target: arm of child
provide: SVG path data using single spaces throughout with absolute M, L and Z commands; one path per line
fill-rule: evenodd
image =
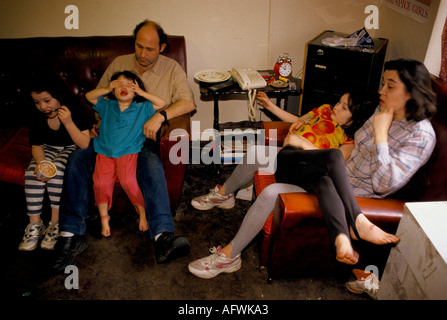
M 289 129 L 289 133 L 292 134 L 293 134 L 300 128 L 310 120 L 311 118 L 309 114 L 305 114 L 297 119 L 295 122 L 293 122 Z
M 285 122 L 294 122 L 298 120 L 298 117 L 282 109 L 274 104 L 273 103 L 266 94 L 265 92 L 259 91 L 258 90 L 256 97 L 257 100 L 260 105 L 266 109 L 271 112 L 280 119 Z
M 58 111 L 58 116 L 61 122 L 62 122 L 73 141 L 79 148 L 83 149 L 87 148 L 90 142 L 90 134 L 89 130 L 80 131 L 79 129 L 73 121 L 70 110 L 66 106 L 62 106 Z
M 147 92 L 141 89 L 135 81 L 131 88 L 135 93 L 136 94 L 144 98 L 152 103 L 155 111 L 159 110 L 165 107 L 166 105 L 166 101 L 162 98 L 153 94 Z
M 108 86 L 109 87 L 101 88 L 97 88 L 87 92 L 85 96 L 88 101 L 94 105 L 96 105 L 99 98 L 108 94 L 115 88 L 116 88 L 119 83 L 121 83 L 117 80 L 113 80 L 115 81 L 110 82 Z
M 159 110 L 165 107 L 166 105 L 166 101 L 160 97 L 157 96 L 143 91 L 144 93 L 140 95 L 152 103 L 155 111 Z
M 43 145 L 32 145 L 31 149 L 32 155 L 33 158 L 37 165 L 38 165 L 41 161 L 45 160 L 45 156 L 44 152 Z M 35 172 L 37 172 L 37 166 Z
M 34 174 L 36 175 L 37 180 L 44 182 L 48 181 L 50 179 L 43 179 L 38 176 L 37 175 L 38 168 L 40 163 L 44 160 L 45 160 L 45 155 L 44 150 L 42 145 L 32 145 L 31 152 L 32 152 L 32 156 L 35 162 L 36 162 L 36 166 L 34 170 Z
M 103 88 L 99 88 L 93 89 L 94 90 L 87 92 L 85 96 L 88 101 L 94 105 L 96 105 L 99 98 L 108 94 L 115 88 L 116 88 L 119 83 L 118 79 L 113 81 L 108 84 L 108 87 Z M 99 135 L 100 121 L 101 121 L 98 116 L 97 112 L 95 112 L 95 116 L 96 124 L 94 124 L 92 129 L 91 129 L 89 134 L 91 138 L 95 138 Z

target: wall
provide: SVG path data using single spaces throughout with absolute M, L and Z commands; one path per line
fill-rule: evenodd
M 441 0 L 438 10 L 438 14 L 435 21 L 432 34 L 430 40 L 424 62 L 430 72 L 435 75 L 439 75 L 441 67 L 441 54 L 442 50 L 441 45 L 441 40 L 442 34 L 447 17 L 447 0 Z
M 427 50 L 430 40 L 434 23 L 436 19 L 437 11 L 439 6 L 440 0 L 431 0 L 431 5 L 430 20 L 426 23 L 419 22 L 407 16 L 401 14 L 385 6 L 381 6 L 380 11 L 380 27 L 377 33 L 380 37 L 388 38 L 390 41 L 389 53 L 388 55 L 389 59 L 406 58 L 412 58 L 423 62 L 425 58 Z
M 228 0 L 130 0 L 126 1 L 98 0 L 17 0 L 11 1 L 1 0 L 0 5 L 0 38 L 12 38 L 46 36 L 78 36 L 131 34 L 135 25 L 144 19 L 151 19 L 159 22 L 169 34 L 185 35 L 187 43 L 188 65 L 188 76 L 196 97 L 197 111 L 192 120 L 200 120 L 200 131 L 212 127 L 213 113 L 213 102 L 201 100 L 197 84 L 194 80 L 194 74 L 201 70 L 213 68 L 217 69 L 230 70 L 232 66 L 248 66 L 260 69 L 272 68 L 275 60 L 281 52 L 288 52 L 293 60 L 294 75 L 299 75 L 303 65 L 305 43 L 322 31 L 328 29 L 349 33 L 362 29 L 366 16 L 364 10 L 367 5 L 376 5 L 380 11 L 380 30 L 370 30 L 372 36 L 389 37 L 392 45 L 391 56 L 406 56 L 423 60 L 430 36 L 433 22 L 423 25 L 382 6 L 380 0 Z M 222 101 L 221 106 L 221 122 L 247 120 L 247 101 L 240 101 Z M 78 30 L 67 30 L 64 26 L 66 15 L 63 10 L 70 4 L 78 6 L 80 19 Z M 433 0 L 434 4 L 440 0 Z

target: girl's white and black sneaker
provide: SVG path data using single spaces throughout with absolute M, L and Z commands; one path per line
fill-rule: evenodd
M 39 220 L 39 222 L 30 222 L 27 226 L 25 230 L 25 232 L 21 242 L 19 245 L 19 250 L 24 251 L 31 251 L 35 249 L 37 247 L 39 239 L 43 237 L 45 231 L 45 227 L 42 220 Z
M 44 237 L 41 243 L 41 248 L 47 250 L 54 250 L 54 247 L 57 241 L 57 239 L 59 235 L 59 226 L 58 222 L 50 222 L 46 230 L 45 229 Z

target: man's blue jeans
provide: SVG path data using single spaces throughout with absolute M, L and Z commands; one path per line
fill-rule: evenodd
M 92 142 L 87 149 L 79 149 L 73 152 L 69 158 L 65 171 L 64 181 L 59 216 L 59 220 L 60 230 L 69 232 L 80 235 L 84 235 L 86 230 L 86 220 L 88 216 L 88 212 L 92 182 L 92 177 L 95 166 L 96 156 Z M 158 144 L 150 140 L 147 140 L 138 156 L 137 169 L 137 179 L 145 201 L 146 213 L 152 239 L 158 234 L 164 232 L 174 232 L 174 224 L 171 212 L 168 192 L 163 167 L 157 152 Z

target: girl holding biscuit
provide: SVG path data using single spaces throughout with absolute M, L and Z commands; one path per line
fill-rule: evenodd
M 62 190 L 64 171 L 69 155 L 77 148 L 87 148 L 90 141 L 90 136 L 89 132 L 91 125 L 86 109 L 70 91 L 59 77 L 48 74 L 40 74 L 34 76 L 30 81 L 28 90 L 35 106 L 32 110 L 32 120 L 29 126 L 29 141 L 31 145 L 32 159 L 25 173 L 25 193 L 29 223 L 26 228 L 23 238 L 19 246 L 19 251 L 33 251 L 38 245 L 38 241 L 43 237 L 41 244 L 42 249 L 53 250 L 59 234 L 58 227 L 60 197 Z M 51 208 L 51 219 L 46 229 L 41 218 L 45 189 L 47 189 Z

